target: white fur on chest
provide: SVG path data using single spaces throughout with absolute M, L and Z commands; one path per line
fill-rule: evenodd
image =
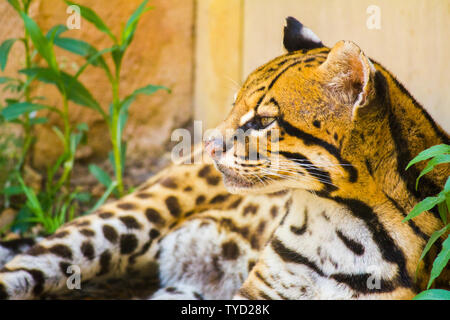
M 278 289 L 284 291 L 286 295 L 292 298 L 346 299 L 351 298 L 353 291 L 346 286 L 332 279 L 330 275 L 341 274 L 372 274 L 375 285 L 377 279 L 394 277 L 395 268 L 392 264 L 384 261 L 378 247 L 372 238 L 372 234 L 363 221 L 353 216 L 347 208 L 331 200 L 320 198 L 306 191 L 295 191 L 293 205 L 282 226 L 276 231 L 275 235 L 288 249 L 298 253 L 321 271 L 321 275 L 308 265 L 300 263 L 286 263 L 270 247 L 263 255 L 270 270 L 277 270 L 281 273 L 280 278 L 283 283 L 279 283 Z M 338 235 L 338 232 L 361 245 L 364 249 L 363 253 L 356 254 L 346 245 Z M 293 232 L 291 227 L 297 228 L 306 227 L 300 235 Z

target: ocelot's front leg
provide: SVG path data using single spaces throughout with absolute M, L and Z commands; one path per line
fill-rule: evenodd
M 66 289 L 67 278 L 70 274 L 69 267 L 76 266 L 80 268 L 82 281 L 102 276 L 117 276 L 130 269 L 145 269 L 145 265 L 154 263 L 158 250 L 158 240 L 172 228 L 179 224 L 187 215 L 191 215 L 196 208 L 208 203 L 218 195 L 226 193 L 219 174 L 211 165 L 182 165 L 170 167 L 156 175 L 135 192 L 117 201 L 103 206 L 95 214 L 81 217 L 63 226 L 53 235 L 45 239 L 26 252 L 15 257 L 4 266 L 0 273 L 0 298 L 25 299 L 34 298 L 50 293 Z

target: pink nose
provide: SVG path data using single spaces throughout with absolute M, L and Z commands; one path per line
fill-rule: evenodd
M 222 144 L 220 140 L 213 138 L 211 138 L 205 141 L 205 150 L 213 160 L 219 158 L 222 152 Z

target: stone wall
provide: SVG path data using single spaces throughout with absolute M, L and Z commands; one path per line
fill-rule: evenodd
M 193 34 L 194 0 L 152 0 L 151 5 L 154 9 L 144 14 L 140 21 L 132 44 L 125 55 L 122 68 L 120 93 L 122 98 L 140 87 L 149 84 L 165 85 L 173 90 L 171 94 L 161 91 L 151 96 L 140 96 L 131 107 L 129 120 L 123 137 L 128 141 L 128 156 L 130 160 L 138 160 L 143 157 L 157 157 L 164 148 L 173 129 L 185 125 L 191 119 L 193 82 Z M 79 157 L 90 161 L 104 158 L 110 149 L 107 127 L 99 115 L 91 110 L 74 104 L 70 104 L 70 115 L 73 122 L 86 122 L 89 127 L 88 145 L 79 149 Z M 77 0 L 79 4 L 92 7 L 112 30 L 114 34 L 118 35 L 128 18 L 142 0 Z M 62 150 L 62 146 L 50 127 L 61 123 L 56 116 L 50 115 L 51 123 L 37 126 L 37 142 L 33 151 L 33 162 L 36 167 L 42 168 L 55 160 Z M 33 0 L 30 14 L 45 32 L 57 24 L 65 24 L 69 15 L 66 11 L 67 5 L 61 0 Z M 112 99 L 111 88 L 103 70 L 89 66 L 80 79 L 106 111 Z M 22 21 L 6 1 L 0 1 L 0 43 L 8 38 L 23 36 Z M 87 41 L 95 45 L 99 50 L 110 46 L 112 42 L 105 34 L 98 31 L 90 23 L 81 20 L 81 30 L 70 30 L 65 35 Z M 59 93 L 53 86 L 38 84 L 32 94 L 48 98 L 44 103 L 61 107 L 61 101 Z M 68 73 L 75 73 L 74 65 L 81 66 L 84 59 L 57 48 L 58 61 Z M 5 74 L 13 76 L 23 60 L 23 50 L 18 42 L 13 47 Z M 107 60 L 111 67 L 113 61 Z

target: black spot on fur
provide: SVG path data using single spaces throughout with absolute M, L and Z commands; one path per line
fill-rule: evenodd
M 225 193 L 227 194 L 219 194 L 212 198 L 210 201 L 211 204 L 221 203 L 227 200 L 231 195 L 232 194 Z
M 313 126 L 317 127 L 315 128 L 320 128 L 321 126 L 321 122 L 317 120 L 314 120 L 313 122 Z
M 208 178 L 207 176 L 207 180 L 206 178 L 208 184 L 211 185 L 218 185 L 221 180 L 221 177 L 219 176 L 209 176 Z
M 72 258 L 72 252 L 70 248 L 66 245 L 62 244 L 57 244 L 49 248 L 49 252 L 50 252 L 62 258 L 71 260 Z
M 117 204 L 117 206 L 119 209 L 126 210 L 136 210 L 137 208 L 135 204 L 128 202 L 123 202 L 125 203 L 121 203 Z
M 187 192 L 189 192 L 193 190 L 194 189 L 190 186 L 188 186 L 183 189 L 183 190 Z
M 170 196 L 166 198 L 165 202 L 168 209 L 171 215 L 175 217 L 179 217 L 181 213 L 181 208 L 179 202 L 177 198 L 173 196 Z
M 9 296 L 4 285 L 5 284 L 0 283 L 0 300 L 4 300 L 8 299 Z
M 234 209 L 238 207 L 242 201 L 243 199 L 241 198 L 239 198 L 237 199 L 231 203 L 228 207 L 228 209 Z
M 296 235 L 300 235 L 304 234 L 307 229 L 308 219 L 308 211 L 309 210 L 305 209 L 304 214 L 304 221 L 301 227 L 297 227 L 292 225 L 290 227 L 291 232 L 295 234 Z
M 77 220 L 76 225 L 80 227 L 88 226 L 90 225 L 90 221 L 88 220 L 84 220 L 82 221 L 78 221 Z
M 278 214 L 278 207 L 274 205 L 274 206 L 271 207 L 270 212 L 271 215 L 274 219 Z
M 373 176 L 373 171 L 371 163 L 369 159 L 365 158 L 365 164 L 368 171 L 371 176 Z
M 211 171 L 211 167 L 210 165 L 206 165 L 198 172 L 198 176 L 203 178 L 207 176 L 210 172 Z
M 197 197 L 196 200 L 196 205 L 200 205 L 200 204 L 204 203 L 204 202 L 206 199 L 207 198 L 203 195 L 201 195 Z
M 250 244 L 253 249 L 259 250 L 260 248 L 259 240 L 259 236 L 257 234 L 253 234 L 250 239 Z
M 155 229 L 151 229 L 149 233 L 150 240 L 151 238 L 152 240 L 158 237 L 159 235 L 160 237 L 160 233 L 159 231 Z
M 250 213 L 254 215 L 255 214 L 256 214 L 259 207 L 258 206 L 253 204 L 250 204 L 246 206 L 243 210 L 243 215 L 245 216 Z
M 91 242 L 89 241 L 84 241 L 81 246 L 81 253 L 89 260 L 93 260 L 93 259 L 95 255 L 95 251 L 93 246 Z
M 222 254 L 224 259 L 229 260 L 233 260 L 237 259 L 240 253 L 240 252 L 239 248 L 235 241 L 231 240 L 228 241 L 222 244 Z
M 87 237 L 91 237 L 95 236 L 95 232 L 93 230 L 84 228 L 85 229 L 81 229 L 79 232 L 83 235 Z
M 204 298 L 201 294 L 197 292 L 193 292 L 194 297 L 198 300 L 204 300 Z
M 129 254 L 136 250 L 138 244 L 138 240 L 134 234 L 125 234 L 120 236 L 120 253 L 123 254 Z
M 134 217 L 130 216 L 122 216 L 124 217 L 120 217 L 119 219 L 127 228 L 132 229 L 140 229 L 141 227 L 141 225 Z
M 68 269 L 71 265 L 70 263 L 63 261 L 62 260 L 59 264 L 60 270 L 65 276 L 70 276 L 70 273 L 68 273 Z
M 99 263 L 100 265 L 100 271 L 96 274 L 99 276 L 106 274 L 109 272 L 111 261 L 112 257 L 110 252 L 107 250 L 101 254 Z
M 137 197 L 141 199 L 147 199 L 152 197 L 153 195 L 153 194 L 146 192 L 140 192 L 136 194 L 136 198 Z
M 145 212 L 145 214 L 149 222 L 153 223 L 157 225 L 164 225 L 165 223 L 165 219 L 161 217 L 160 213 L 154 209 L 152 208 L 147 208 Z
M 261 221 L 258 226 L 257 228 L 257 232 L 261 233 L 265 230 L 266 224 L 266 222 L 265 221 Z
M 44 288 L 45 278 L 44 274 L 41 270 L 33 269 L 31 270 L 24 270 L 31 274 L 35 283 L 33 290 L 33 294 L 36 296 L 38 296 L 43 292 Z
M 113 213 L 109 212 L 103 212 L 99 214 L 99 217 L 103 219 L 108 219 L 112 217 L 113 217 Z
M 104 236 L 108 241 L 112 243 L 116 243 L 118 238 L 118 234 L 117 232 L 112 226 L 108 225 L 104 225 L 102 229 Z
M 250 260 L 248 263 L 248 272 L 250 272 L 252 270 L 256 263 L 254 260 Z
M 70 234 L 69 233 L 68 231 L 62 231 L 55 233 L 52 235 L 46 238 L 49 239 L 58 239 L 66 237 L 66 236 Z
M 41 245 L 35 245 L 29 250 L 28 250 L 27 254 L 32 256 L 36 256 L 48 253 L 48 249 L 44 247 Z
M 170 189 L 176 189 L 178 186 L 174 180 L 174 179 L 170 177 L 166 177 L 159 183 L 163 186 Z

